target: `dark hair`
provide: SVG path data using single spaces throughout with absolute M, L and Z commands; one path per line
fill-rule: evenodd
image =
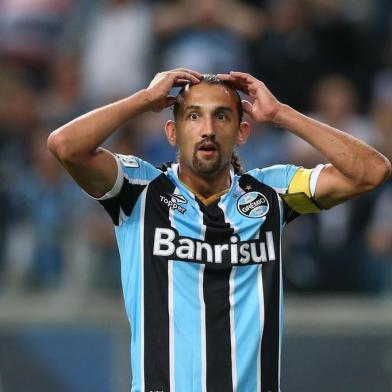
M 220 80 L 215 74 L 204 74 L 201 83 L 205 83 L 211 85 L 222 85 L 235 92 L 236 97 L 237 101 L 237 108 L 239 121 L 239 125 L 242 122 L 243 116 L 242 100 L 236 89 L 228 82 Z M 173 115 L 175 122 L 177 119 L 179 110 L 182 104 L 183 100 L 183 94 L 185 90 L 186 86 L 183 86 L 180 90 L 176 98 L 176 100 L 173 106 Z M 235 173 L 241 175 L 244 171 L 239 157 L 235 150 L 233 152 L 231 162 Z
M 242 122 L 243 114 L 242 101 L 240 96 L 235 88 L 228 82 L 220 80 L 215 74 L 204 74 L 201 83 L 205 83 L 211 85 L 223 85 L 229 89 L 235 92 L 237 100 L 237 108 L 239 120 L 239 124 Z M 177 118 L 179 109 L 182 103 L 182 99 L 186 86 L 185 86 L 180 89 L 175 102 L 173 106 L 173 114 L 175 121 Z
M 244 173 L 244 169 L 239 156 L 237 152 L 235 151 L 233 151 L 231 161 L 231 165 L 233 166 L 234 172 L 234 173 L 238 175 L 242 175 Z

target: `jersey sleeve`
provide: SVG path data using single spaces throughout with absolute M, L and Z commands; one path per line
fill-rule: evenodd
M 104 208 L 108 213 L 112 219 L 113 223 L 118 226 L 122 224 L 131 214 L 134 207 L 139 197 L 148 184 L 162 173 L 161 171 L 149 163 L 135 156 L 131 155 L 113 154 L 117 164 L 118 172 L 116 181 L 112 189 L 100 198 L 95 198 Z
M 307 169 L 299 166 L 291 165 L 276 165 L 262 169 L 254 169 L 248 173 L 258 180 L 275 189 L 283 201 L 284 207 L 284 219 L 286 223 L 292 220 L 299 215 L 303 214 L 320 212 L 321 209 L 314 200 L 318 177 L 324 165 L 319 165 L 312 169 Z

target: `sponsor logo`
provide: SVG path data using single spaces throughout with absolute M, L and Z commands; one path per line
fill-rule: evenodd
M 172 210 L 176 210 L 182 214 L 186 213 L 186 209 L 179 204 L 181 203 L 186 205 L 187 201 L 182 195 L 178 194 L 169 194 L 168 197 L 161 195 L 160 196 L 160 201 L 164 204 L 170 209 Z
M 171 198 L 172 201 L 178 203 L 187 204 L 187 199 L 183 196 L 180 194 L 168 194 Z
M 117 156 L 118 156 L 125 167 L 138 168 L 139 168 L 139 164 L 134 156 L 130 155 L 117 154 Z
M 264 217 L 268 213 L 269 209 L 269 204 L 267 199 L 261 192 L 251 191 L 253 192 L 248 192 L 242 195 L 237 201 L 237 210 L 244 216 L 250 218 L 259 218 Z
M 276 260 L 273 232 L 269 231 L 265 232 L 265 238 L 256 240 L 244 241 L 240 241 L 239 237 L 235 235 L 230 236 L 229 242 L 218 244 L 214 244 L 186 237 L 179 236 L 175 230 L 168 228 L 155 228 L 153 250 L 153 255 L 167 257 L 171 259 L 195 262 L 213 263 L 218 264 L 223 263 L 235 265 L 242 264 L 254 264 Z

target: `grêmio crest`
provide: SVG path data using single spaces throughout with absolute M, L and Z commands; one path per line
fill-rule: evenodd
M 265 216 L 269 210 L 269 204 L 267 198 L 260 192 L 253 191 L 249 192 L 243 194 L 237 201 L 237 210 L 244 216 L 250 218 L 261 218 Z

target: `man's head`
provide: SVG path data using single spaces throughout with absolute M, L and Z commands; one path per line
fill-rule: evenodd
M 235 95 L 238 115 L 239 125 L 242 121 L 243 115 L 243 111 L 241 98 L 238 93 L 236 89 L 232 87 L 230 83 L 221 80 L 214 74 L 204 74 L 202 82 L 211 86 L 218 85 L 224 86 L 228 89 L 233 91 Z M 189 89 L 189 85 L 184 86 L 179 92 L 175 103 L 173 106 L 173 114 L 175 121 L 177 121 L 178 113 L 182 106 L 184 102 L 184 93 Z
M 166 125 L 166 133 L 170 144 L 179 146 L 179 160 L 182 167 L 186 167 L 196 174 L 204 176 L 212 176 L 216 175 L 233 163 L 239 161 L 233 149 L 237 145 L 245 143 L 249 134 L 249 125 L 242 121 L 243 112 L 241 99 L 237 91 L 229 84 L 220 80 L 214 75 L 205 75 L 200 84 L 184 86 L 179 93 L 173 108 L 174 121 L 168 121 Z

